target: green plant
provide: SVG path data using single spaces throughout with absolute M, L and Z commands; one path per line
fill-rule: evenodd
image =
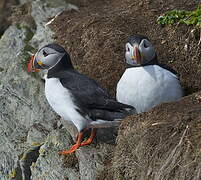
M 198 27 L 199 28 L 201 28 L 201 5 L 199 5 L 196 10 L 190 11 L 178 10 L 174 10 L 166 12 L 164 15 L 158 17 L 157 19 L 157 23 L 163 25 L 172 24 L 177 23 L 175 22 L 182 23 L 188 25 L 194 25 Z

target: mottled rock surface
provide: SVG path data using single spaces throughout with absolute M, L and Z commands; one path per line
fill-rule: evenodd
M 44 142 L 49 131 L 53 130 L 53 123 L 57 117 L 53 111 L 52 111 L 44 97 L 44 83 L 37 74 L 31 75 L 27 73 L 27 62 L 30 55 L 29 53 L 34 51 L 37 46 L 33 47 L 30 42 L 34 37 L 35 44 L 39 45 L 41 40 L 36 38 L 37 34 L 44 31 L 47 20 L 68 6 L 62 3 L 61 6 L 48 8 L 41 10 L 43 14 L 36 12 L 43 4 L 41 1 L 34 1 L 33 4 L 19 6 L 20 13 L 22 8 L 26 10 L 23 16 L 19 16 L 15 23 L 6 30 L 0 40 L 0 100 L 0 132 L 1 136 L 0 141 L 0 152 L 1 156 L 0 165 L 0 178 L 1 180 L 13 178 L 16 179 L 29 179 L 31 174 L 29 166 L 38 158 L 37 150 L 39 150 L 38 145 Z M 44 44 L 51 41 L 51 31 L 47 31 L 45 36 L 42 36 Z M 30 165 L 25 168 L 22 161 L 26 161 L 25 166 Z M 37 25 L 33 26 L 32 20 Z M 28 160 L 20 159 L 23 157 Z
M 0 152 L 4 153 L 5 159 L 9 159 L 9 162 L 13 162 L 8 166 L 4 166 L 4 162 L 0 166 L 1 171 L 4 171 L 0 175 L 0 179 L 7 179 L 7 176 L 15 170 L 21 156 L 27 147 L 26 142 L 27 133 L 29 132 L 29 129 L 33 124 L 42 122 L 47 129 L 51 129 L 51 122 L 55 117 L 54 113 L 52 113 L 44 100 L 43 89 L 43 83 L 39 80 L 34 79 L 28 74 L 24 68 L 24 56 L 23 51 L 26 45 L 25 40 L 30 32 L 27 27 L 23 27 L 19 29 L 17 26 L 10 26 L 8 30 L 4 34 L 0 42 L 0 67 L 2 67 L 2 71 L 0 73 L 0 105 L 0 132 L 1 136 L 0 143 Z
M 0 38 L 1 36 L 8 27 L 10 25 L 10 21 L 8 17 L 10 16 L 12 11 L 12 7 L 19 4 L 20 3 L 16 0 L 1 0 L 0 3 Z
M 69 149 L 74 143 L 76 135 L 76 129 L 71 125 L 67 124 L 61 120 L 65 127 L 59 127 L 50 133 L 47 138 L 45 142 L 41 147 L 39 151 L 40 154 L 36 162 L 31 166 L 32 178 L 36 180 L 39 179 L 45 180 L 48 179 L 52 180 L 57 179 L 70 179 L 74 180 L 81 179 L 81 180 L 96 179 L 102 174 L 106 167 L 106 163 L 111 157 L 114 147 L 115 143 L 114 143 L 116 135 L 115 130 L 111 129 L 109 132 L 105 129 L 98 131 L 97 137 L 95 143 L 89 146 L 79 148 L 76 153 L 66 156 L 59 156 L 58 151 L 65 149 Z

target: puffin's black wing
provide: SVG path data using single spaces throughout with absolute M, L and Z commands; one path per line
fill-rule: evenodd
M 60 74 L 60 81 L 63 86 L 71 91 L 71 92 L 77 100 L 78 101 L 83 105 L 88 108 L 95 109 L 105 109 L 113 111 L 118 110 L 116 111 L 126 108 L 132 108 L 132 106 L 123 104 L 116 101 L 111 98 L 103 88 L 99 86 L 97 82 L 90 78 L 84 75 L 83 75 L 78 72 L 74 70 L 70 71 L 65 71 Z
M 129 109 L 134 109 L 132 106 L 120 103 L 111 98 L 110 97 L 105 90 L 98 85 L 97 82 L 90 78 L 77 72 L 78 71 L 72 70 L 71 71 L 67 70 L 69 71 L 64 71 L 59 74 L 58 76 L 62 85 L 69 90 L 70 90 L 74 98 L 76 104 L 77 104 L 81 111 L 87 112 L 94 120 L 100 118 L 111 120 L 116 117 L 122 116 L 121 113 L 125 113 L 127 107 Z

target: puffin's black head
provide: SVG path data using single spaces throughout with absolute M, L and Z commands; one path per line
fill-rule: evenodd
M 33 72 L 37 71 L 41 69 L 51 69 L 55 67 L 61 65 L 64 69 L 66 65 L 66 68 L 71 67 L 72 67 L 72 65 L 69 54 L 67 53 L 63 47 L 57 44 L 48 44 L 39 49 L 36 54 L 32 57 L 28 65 L 28 70 L 29 72 Z
M 133 66 L 141 66 L 149 64 L 156 64 L 157 62 L 157 56 L 155 50 L 153 46 L 149 40 L 148 37 L 141 35 L 133 35 L 135 36 L 131 36 L 126 44 L 126 48 L 125 57 L 126 63 Z

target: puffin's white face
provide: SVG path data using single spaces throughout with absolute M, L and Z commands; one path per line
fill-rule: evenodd
M 35 55 L 35 59 L 34 63 L 34 67 L 36 63 L 40 66 L 43 68 L 41 69 L 48 69 L 56 65 L 61 59 L 64 55 L 64 53 L 61 53 L 53 49 L 48 47 L 43 47 L 45 48 L 41 48 Z
M 153 46 L 149 40 L 147 39 L 142 39 L 139 43 L 139 37 L 135 42 L 135 39 L 132 40 L 132 44 L 129 42 L 127 42 L 125 48 L 126 48 L 125 57 L 126 63 L 130 65 L 139 66 L 145 64 L 150 61 L 154 59 L 152 58 L 155 58 L 156 54 Z
M 62 58 L 65 54 L 65 50 L 60 52 L 55 50 L 56 49 L 46 46 L 43 47 L 37 51 L 37 52 L 31 59 L 28 65 L 28 69 L 29 73 L 30 71 L 34 72 L 40 69 L 49 69 L 55 66 Z

